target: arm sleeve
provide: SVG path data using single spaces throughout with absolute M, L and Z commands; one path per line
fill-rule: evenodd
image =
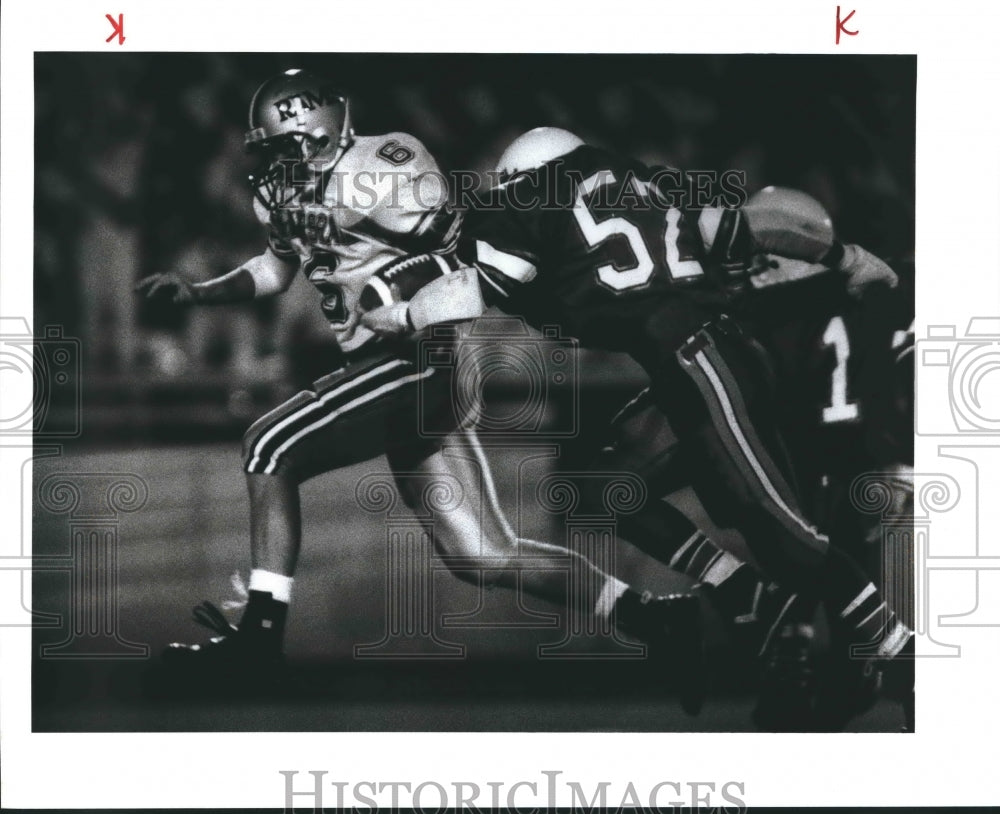
M 297 257 L 293 251 L 291 256 L 277 254 L 270 246 L 262 255 L 256 256 L 242 265 L 248 271 L 254 282 L 254 297 L 258 298 L 270 296 L 283 292 L 288 289 L 298 268 Z
M 745 267 L 753 253 L 752 235 L 747 221 L 739 210 L 711 207 L 692 213 L 695 218 L 705 260 L 711 264 L 727 269 L 739 270 Z
M 297 266 L 280 258 L 267 249 L 263 254 L 251 258 L 232 271 L 204 282 L 193 284 L 192 289 L 197 303 L 206 305 L 235 303 L 257 298 L 267 297 L 287 290 L 294 276 Z
M 492 191 L 490 200 L 483 206 L 467 212 L 458 251 L 459 256 L 465 263 L 475 266 L 479 272 L 484 300 L 490 304 L 499 304 L 516 294 L 535 279 L 542 264 L 544 242 L 537 207 L 530 205 L 535 191 L 527 187 L 531 180 L 525 178 L 516 189 L 510 183 Z

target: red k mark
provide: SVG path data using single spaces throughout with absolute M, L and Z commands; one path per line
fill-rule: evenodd
M 839 45 L 842 32 L 849 36 L 854 36 L 858 34 L 858 30 L 851 31 L 844 26 L 854 15 L 856 10 L 852 10 L 847 16 L 842 19 L 841 16 L 841 6 L 838 5 L 836 15 L 836 44 Z
M 117 36 L 119 45 L 123 44 L 125 40 L 123 14 L 119 13 L 116 21 L 111 14 L 105 14 L 106 18 L 112 26 L 112 32 L 106 39 L 106 43 L 111 41 Z

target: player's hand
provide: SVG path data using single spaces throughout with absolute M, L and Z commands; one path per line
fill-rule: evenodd
M 748 269 L 749 281 L 754 290 L 789 283 L 830 272 L 826 265 L 769 254 L 755 254 L 752 259 Z
M 397 336 L 412 332 L 413 328 L 409 321 L 408 312 L 409 304 L 405 302 L 396 302 L 373 309 L 361 315 L 361 323 L 380 336 Z
M 871 284 L 881 282 L 893 289 L 898 283 L 898 277 L 886 263 L 874 255 L 857 245 L 845 245 L 844 250 L 844 255 L 837 269 L 847 274 L 847 289 L 849 294 L 854 297 L 859 297 Z
M 169 272 L 149 276 L 139 281 L 135 287 L 135 291 L 142 293 L 148 298 L 152 298 L 158 294 L 162 296 L 167 296 L 176 304 L 187 304 L 195 302 L 195 295 L 193 283 L 176 272 Z

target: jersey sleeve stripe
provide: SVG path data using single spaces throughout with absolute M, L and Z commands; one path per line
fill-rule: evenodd
M 391 304 L 394 299 L 393 295 L 388 285 L 378 275 L 373 275 L 368 281 L 367 285 L 370 285 L 379 295 L 384 305 Z
M 431 255 L 441 269 L 443 275 L 447 275 L 451 274 L 453 270 L 446 259 L 442 256 L 438 254 Z
M 715 243 L 716 238 L 722 218 L 723 210 L 717 207 L 702 210 L 698 219 L 698 225 L 706 255 L 710 254 Z
M 537 269 L 534 264 L 518 256 L 498 250 L 483 240 L 476 240 L 476 251 L 477 259 L 493 267 L 509 278 L 520 283 L 527 283 L 534 279 L 537 274 Z
M 706 243 L 706 248 L 709 260 L 716 264 L 723 265 L 738 262 L 742 265 L 743 258 L 738 256 L 735 246 L 740 220 L 739 214 L 735 210 L 717 209 L 704 211 L 699 221 L 699 227 L 707 214 L 713 212 L 717 214 L 709 216 L 709 223 L 717 218 L 714 227 L 711 244 Z
M 493 280 L 491 276 L 486 269 L 476 263 L 475 267 L 478 272 L 479 279 L 488 283 L 496 293 L 505 298 L 509 297 L 509 293 L 503 287 Z

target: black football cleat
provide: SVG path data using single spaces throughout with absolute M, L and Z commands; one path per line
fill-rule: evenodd
M 667 673 L 671 678 L 670 685 L 677 693 L 683 711 L 690 716 L 698 715 L 702 708 L 707 694 L 707 676 L 700 603 L 698 596 L 690 593 L 665 595 L 649 602 L 650 610 L 658 617 L 661 634 L 648 642 L 650 657 L 665 665 Z
M 206 642 L 197 644 L 172 643 L 163 651 L 162 660 L 166 667 L 183 672 L 194 671 L 214 674 L 221 678 L 238 674 L 250 680 L 267 681 L 276 677 L 276 673 L 283 666 L 284 658 L 279 648 L 265 645 L 260 635 L 252 635 L 231 624 L 217 607 L 206 601 L 194 608 L 194 619 L 217 634 Z
M 761 732 L 805 732 L 814 730 L 815 676 L 813 649 L 814 630 L 811 625 L 800 623 L 789 623 L 780 627 L 771 638 L 763 654 L 760 669 L 759 694 L 752 716 L 753 723 Z
M 850 646 L 846 645 L 841 648 L 832 648 L 829 667 L 825 672 L 817 697 L 816 713 L 817 731 L 828 732 L 842 732 L 849 722 L 871 710 L 882 693 L 882 675 L 879 660 L 873 657 L 863 658 L 851 657 L 848 652 Z

